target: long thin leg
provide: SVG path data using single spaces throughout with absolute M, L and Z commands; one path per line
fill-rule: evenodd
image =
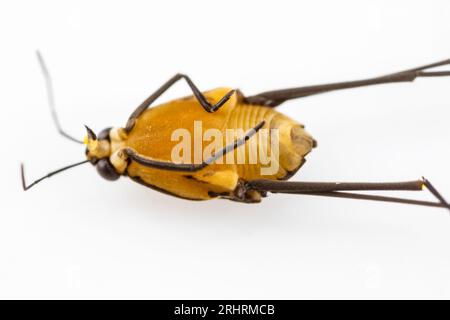
M 209 103 L 205 97 L 196 86 L 188 76 L 183 74 L 176 74 L 145 100 L 130 116 L 126 126 L 126 131 L 130 132 L 134 125 L 135 120 L 159 97 L 180 79 L 184 79 L 187 83 L 196 98 L 203 108 L 208 112 L 212 113 L 218 110 L 224 103 L 228 101 L 231 96 L 236 90 L 232 90 L 225 95 L 220 101 L 213 105 Z
M 156 160 L 140 155 L 134 150 L 130 148 L 124 148 L 123 151 L 130 159 L 142 165 L 149 167 L 166 170 L 172 171 L 176 171 L 195 172 L 200 170 L 211 164 L 215 161 L 229 152 L 233 151 L 240 146 L 244 144 L 264 126 L 265 122 L 266 121 L 262 121 L 256 126 L 250 130 L 241 138 L 237 140 L 232 144 L 228 145 L 220 150 L 216 152 L 209 158 L 200 164 L 178 164 L 166 161 L 162 161 Z
M 295 194 L 297 194 L 317 196 L 328 197 L 347 198 L 345 199 L 363 200 L 376 201 L 406 204 L 417 205 L 421 206 L 434 207 L 447 208 L 447 206 L 439 202 L 424 201 L 418 200 L 409 199 L 392 197 L 373 195 L 362 194 L 345 192 L 332 192 L 316 193 L 306 192 L 304 193 L 300 192 Z
M 341 183 L 337 182 L 306 182 L 286 181 L 282 181 L 263 179 L 256 180 L 248 181 L 248 186 L 259 190 L 261 189 L 265 191 L 276 192 L 322 192 L 345 191 L 376 191 L 374 190 L 418 191 L 422 190 L 424 183 L 422 180 L 418 180 L 402 182 L 362 183 L 361 182 L 351 183 L 345 182 Z
M 39 51 L 36 51 L 37 56 L 44 78 L 47 90 L 48 102 L 53 120 L 58 131 L 61 135 L 70 140 L 83 145 L 83 141 L 77 139 L 65 132 L 60 124 L 58 116 L 56 111 L 55 104 L 52 81 L 50 74 L 42 56 Z
M 297 194 L 347 198 L 402 203 L 446 208 L 450 210 L 450 205 L 427 179 L 423 178 L 422 180 L 418 180 L 402 182 L 362 183 L 346 183 L 324 182 L 304 182 L 276 181 L 264 179 L 249 181 L 246 185 L 246 189 L 264 192 Z M 349 193 L 344 191 L 421 191 L 425 186 L 439 201 L 440 203 L 399 198 L 387 197 L 372 195 Z
M 264 93 L 244 98 L 248 103 L 275 107 L 288 100 L 337 90 L 360 87 L 380 84 L 402 82 L 411 82 L 420 77 L 429 77 L 450 76 L 450 71 L 443 71 L 427 72 L 423 70 L 450 64 L 450 59 L 448 59 L 443 61 L 403 71 L 383 76 L 361 80 L 317 85 L 294 88 L 263 92 Z

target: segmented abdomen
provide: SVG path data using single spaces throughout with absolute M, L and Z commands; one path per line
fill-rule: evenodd
M 247 131 L 254 127 L 259 123 L 264 120 L 265 124 L 261 131 L 257 135 L 252 138 L 254 143 L 258 142 L 258 148 L 257 163 L 253 164 L 249 163 L 249 155 L 252 148 L 248 141 L 245 147 L 245 163 L 241 164 L 237 164 L 238 175 L 245 180 L 262 179 L 287 179 L 300 168 L 304 162 L 304 158 L 311 150 L 315 145 L 315 140 L 304 130 L 304 126 L 271 108 L 260 106 L 241 104 L 236 105 L 231 113 L 226 126 L 229 129 L 240 129 Z M 275 133 L 273 129 L 278 130 L 278 156 L 275 151 L 272 154 L 271 142 L 276 144 Z M 262 162 L 260 153 L 265 154 L 266 162 Z M 267 148 L 260 148 L 264 143 Z M 237 157 L 237 150 L 235 153 L 235 160 Z M 264 128 L 268 134 L 263 133 Z M 267 170 L 262 171 L 263 167 Z

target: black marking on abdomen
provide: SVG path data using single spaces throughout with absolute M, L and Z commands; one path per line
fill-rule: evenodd
M 211 197 L 225 197 L 230 196 L 230 193 L 228 192 L 220 192 L 208 191 L 208 195 Z
M 150 184 L 146 182 L 140 177 L 139 176 L 133 177 L 130 176 L 131 179 L 136 182 L 147 187 L 159 192 L 182 199 L 198 201 L 208 200 L 207 199 L 189 198 L 181 196 L 177 194 L 173 193 L 161 188 L 154 185 Z

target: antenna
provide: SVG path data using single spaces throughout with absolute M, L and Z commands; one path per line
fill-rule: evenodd
M 46 86 L 47 94 L 48 98 L 48 102 L 53 120 L 56 127 L 59 133 L 66 138 L 76 143 L 83 144 L 83 141 L 77 139 L 65 132 L 62 128 L 59 121 L 55 106 L 55 102 L 53 90 L 52 80 L 50 74 L 42 56 L 40 52 L 36 50 L 36 54 L 43 74 Z
M 32 183 L 28 185 L 26 185 L 25 177 L 24 172 L 24 166 L 25 165 L 21 164 L 21 172 L 22 186 L 24 190 L 25 191 L 26 191 L 38 183 L 47 178 L 49 178 L 54 175 L 69 169 L 83 164 L 89 162 L 89 160 L 83 160 L 83 161 L 66 166 L 57 170 L 53 171 L 42 177 L 36 180 Z

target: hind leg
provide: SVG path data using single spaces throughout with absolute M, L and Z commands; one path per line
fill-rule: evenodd
M 423 178 L 420 180 L 409 181 L 403 182 L 361 183 L 315 182 L 301 182 L 279 181 L 263 179 L 249 181 L 242 186 L 245 194 L 253 190 L 262 193 L 266 192 L 292 194 L 311 195 L 317 196 L 332 197 L 389 202 L 418 205 L 432 207 L 440 207 L 450 209 L 450 205 L 436 189 L 427 179 Z M 353 193 L 346 191 L 420 191 L 427 188 L 440 202 L 435 202 L 416 200 L 404 198 L 398 198 L 374 195 Z
M 275 107 L 288 100 L 294 99 L 327 92 L 346 89 L 381 84 L 403 82 L 411 82 L 420 77 L 429 77 L 450 76 L 450 71 L 438 71 L 434 72 L 426 71 L 425 70 L 432 68 L 450 64 L 450 59 L 443 61 L 403 71 L 379 77 L 353 81 L 326 84 L 286 89 L 264 92 L 254 96 L 246 97 L 245 100 L 247 103 L 272 107 Z

